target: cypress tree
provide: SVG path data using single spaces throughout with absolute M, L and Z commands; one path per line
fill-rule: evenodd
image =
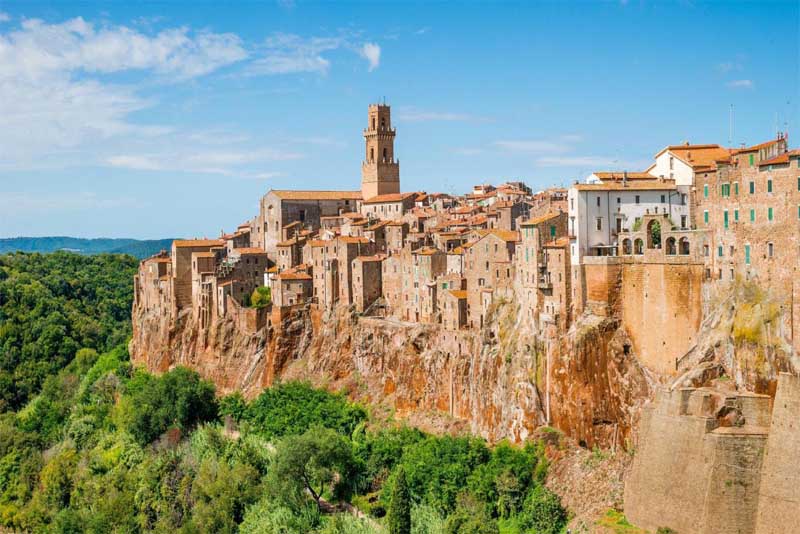
M 391 499 L 388 513 L 389 529 L 389 534 L 410 534 L 411 530 L 411 504 L 409 491 L 403 467 L 399 466 L 396 474 L 394 483 L 391 494 Z

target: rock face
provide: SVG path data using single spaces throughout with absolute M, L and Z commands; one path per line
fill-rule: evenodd
M 537 427 L 550 423 L 586 446 L 622 444 L 629 438 L 639 405 L 648 397 L 652 381 L 626 348 L 628 338 L 615 320 L 585 320 L 563 337 L 546 336 L 519 322 L 516 305 L 504 302 L 495 308 L 492 319 L 482 331 L 445 331 L 441 327 L 373 317 L 360 317 L 343 308 L 325 316 L 312 309 L 297 310 L 271 329 L 251 334 L 240 331 L 232 320 L 213 322 L 207 330 L 200 330 L 186 311 L 173 320 L 134 308 L 134 333 L 130 347 L 133 362 L 157 373 L 179 365 L 188 366 L 214 382 L 221 394 L 241 389 L 250 398 L 277 380 L 302 379 L 331 389 L 346 390 L 350 396 L 390 410 L 419 426 L 436 431 L 468 430 L 491 441 L 506 439 L 523 442 Z

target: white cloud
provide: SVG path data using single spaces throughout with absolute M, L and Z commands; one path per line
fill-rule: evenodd
M 397 110 L 395 115 L 398 120 L 404 122 L 417 122 L 440 121 L 448 122 L 461 121 L 487 122 L 489 119 L 478 117 L 473 115 L 462 113 L 439 111 L 431 111 L 423 110 L 412 107 L 402 107 Z
M 143 206 L 138 200 L 127 197 L 103 198 L 91 192 L 58 193 L 22 192 L 0 192 L 0 213 L 7 215 L 29 215 L 33 213 L 39 213 L 51 215 L 55 212 L 68 212 L 103 209 L 132 208 L 139 208 Z
M 537 153 L 551 153 L 555 152 L 560 153 L 566 152 L 571 148 L 566 143 L 541 140 L 502 140 L 493 142 L 493 145 L 505 150 L 514 152 Z
M 754 85 L 753 81 L 749 79 L 742 79 L 738 80 L 729 81 L 726 85 L 730 88 L 739 89 L 753 89 Z
M 70 159 L 76 164 L 87 164 L 86 156 L 75 153 L 78 147 L 101 146 L 110 139 L 124 137 L 138 139 L 160 136 L 170 132 L 171 128 L 133 123 L 129 119 L 130 114 L 152 106 L 153 102 L 138 95 L 132 87 L 101 81 L 99 75 L 137 71 L 143 74 L 155 73 L 166 81 L 184 80 L 204 75 L 224 66 L 240 61 L 248 56 L 238 37 L 232 34 L 194 33 L 185 28 L 169 29 L 150 36 L 123 26 L 96 26 L 78 17 L 58 24 L 49 24 L 37 19 L 25 19 L 18 28 L 0 35 L 0 168 L 34 168 L 48 165 L 65 166 Z
M 380 62 L 381 50 L 380 46 L 374 43 L 365 43 L 361 49 L 361 55 L 368 61 L 369 65 L 368 69 L 370 72 L 374 70 L 379 66 Z
M 251 177 L 259 177 L 264 173 L 255 173 L 249 170 L 249 166 L 265 162 L 293 160 L 302 158 L 303 154 L 271 148 L 265 148 L 237 151 L 217 151 L 209 150 L 205 147 L 194 147 L 190 150 L 172 152 L 167 150 L 156 154 L 119 154 L 108 157 L 104 163 L 112 167 L 141 171 L 159 171 L 192 172 L 206 174 L 216 174 L 228 176 Z
M 324 56 L 327 53 L 342 49 L 353 51 L 368 61 L 370 72 L 379 66 L 381 50 L 380 46 L 374 43 L 366 43 L 360 46 L 352 43 L 353 37 L 347 35 L 336 37 L 316 37 L 306 38 L 293 34 L 278 33 L 271 36 L 265 40 L 260 57 L 251 62 L 245 72 L 250 75 L 274 75 L 300 73 L 309 73 L 326 74 L 329 70 L 332 62 Z
M 7 22 L 11 21 L 11 16 L 8 14 L 4 12 L 0 12 L 0 22 Z
M 591 167 L 599 169 L 607 169 L 611 170 L 620 169 L 636 169 L 645 168 L 649 163 L 645 161 L 623 161 L 613 157 L 601 156 L 545 156 L 537 159 L 536 164 L 541 167 Z

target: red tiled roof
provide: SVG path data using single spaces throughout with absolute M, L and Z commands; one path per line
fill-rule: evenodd
M 361 200 L 362 196 L 361 191 L 332 191 L 328 190 L 324 191 L 302 190 L 272 190 L 269 192 L 284 200 Z
M 416 195 L 413 191 L 408 193 L 399 193 L 379 195 L 370 198 L 363 201 L 363 204 L 371 204 L 382 203 L 399 202 Z
M 173 243 L 174 246 L 179 248 L 188 247 L 209 247 L 224 246 L 224 241 L 216 239 L 196 239 L 192 240 L 174 240 Z

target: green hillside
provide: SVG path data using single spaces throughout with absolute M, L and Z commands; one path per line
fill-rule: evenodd
M 138 258 L 148 257 L 164 249 L 170 249 L 173 239 L 144 240 L 117 238 L 102 238 L 90 239 L 61 236 L 51 237 L 17 237 L 0 239 L 0 254 L 11 252 L 32 252 L 49 253 L 64 250 L 86 255 L 108 253 L 130 254 Z

